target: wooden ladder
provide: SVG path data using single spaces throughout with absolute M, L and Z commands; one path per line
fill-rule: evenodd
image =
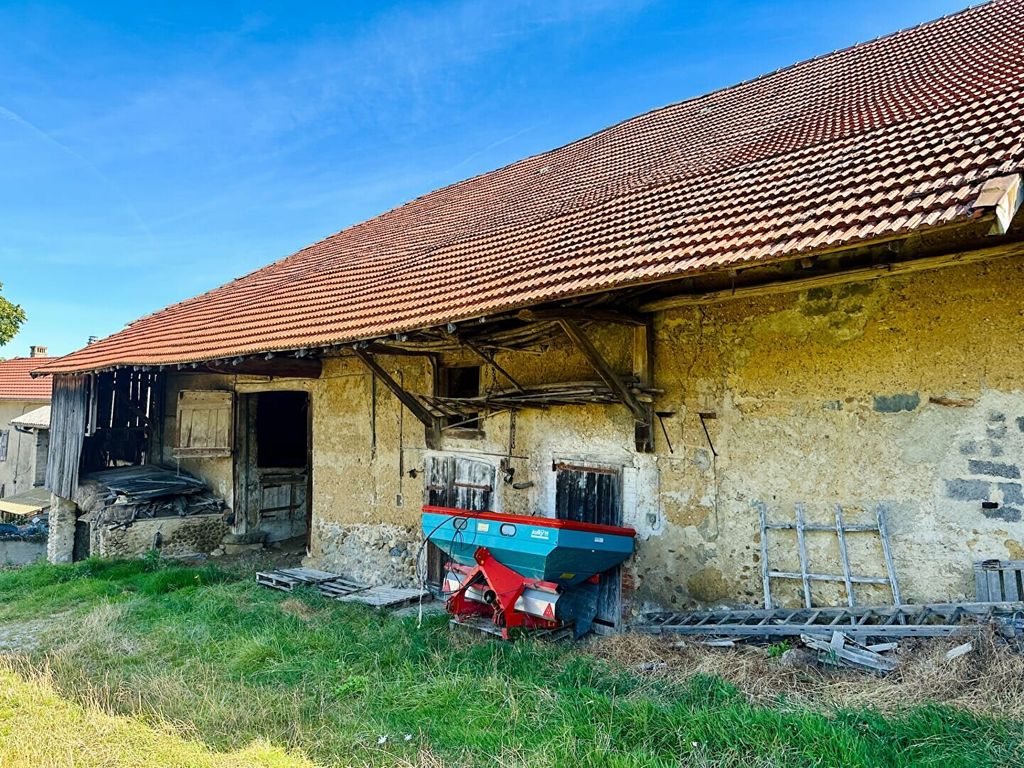
M 812 581 L 840 582 L 844 584 L 849 607 L 856 607 L 854 584 L 871 584 L 887 586 L 891 591 L 894 605 L 901 605 L 902 601 L 895 573 L 886 524 L 886 508 L 880 503 L 876 506 L 874 523 L 860 524 L 849 524 L 844 521 L 841 504 L 835 504 L 834 524 L 807 523 L 803 503 L 795 503 L 795 522 L 769 522 L 766 504 L 757 501 L 761 535 L 761 568 L 765 608 L 770 609 L 775 607 L 771 592 L 771 579 L 799 580 L 802 584 L 805 608 L 813 608 Z M 878 536 L 885 563 L 887 576 L 871 576 L 854 574 L 851 568 L 846 536 L 851 533 L 864 533 Z M 830 532 L 837 537 L 842 568 L 841 574 L 815 572 L 810 570 L 807 548 L 808 533 Z M 777 570 L 770 568 L 768 536 L 769 530 L 792 530 L 796 532 L 800 568 L 798 572 Z

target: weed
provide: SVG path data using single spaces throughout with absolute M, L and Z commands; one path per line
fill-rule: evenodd
M 791 642 L 784 640 L 769 645 L 767 649 L 767 656 L 770 658 L 780 658 L 784 653 L 792 648 Z

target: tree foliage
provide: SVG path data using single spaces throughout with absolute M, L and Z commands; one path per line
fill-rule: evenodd
M 0 346 L 6 344 L 15 336 L 26 317 L 24 311 L 21 306 L 13 303 L 0 294 Z M 0 283 L 0 290 L 2 290 L 2 283 Z

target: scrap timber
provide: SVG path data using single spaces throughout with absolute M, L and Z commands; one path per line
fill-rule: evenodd
M 281 591 L 290 592 L 300 585 L 314 586 L 323 596 L 343 602 L 356 602 L 380 609 L 401 607 L 422 599 L 427 600 L 431 599 L 430 593 L 425 590 L 363 584 L 345 578 L 334 573 L 306 568 L 289 568 L 257 572 L 256 577 L 257 584 Z

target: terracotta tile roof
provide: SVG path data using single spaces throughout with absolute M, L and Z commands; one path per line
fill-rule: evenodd
M 806 62 L 730 88 L 644 114 L 563 147 L 434 192 L 314 244 L 285 259 L 214 290 L 141 319 L 119 333 L 47 366 L 48 371 L 82 370 L 112 365 L 182 362 L 356 340 L 473 317 L 553 299 L 828 248 L 966 220 L 985 179 L 1022 170 L 1024 160 L 1024 0 L 997 0 L 940 20 Z
M 34 400 L 49 401 L 51 397 L 51 390 L 52 382 L 48 379 L 32 378 L 31 372 L 47 362 L 47 358 L 35 357 L 22 357 L 0 361 L 0 400 L 10 400 L 27 401 Z

